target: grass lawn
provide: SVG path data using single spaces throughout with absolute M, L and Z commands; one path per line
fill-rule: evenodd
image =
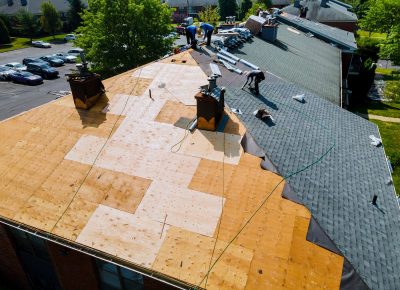
M 383 142 L 386 154 L 390 157 L 394 152 L 400 153 L 400 123 L 394 123 L 384 122 L 376 120 L 369 120 L 378 125 Z M 394 171 L 392 174 L 395 188 L 398 195 L 400 195 L 400 166 L 396 166 L 398 167 L 394 167 Z
M 30 47 L 30 39 L 28 38 L 22 38 L 12 37 L 11 39 L 12 43 L 8 45 L 0 45 L 0 53 L 19 49 Z M 66 34 L 60 34 L 55 36 L 55 39 L 51 36 L 42 37 L 38 38 L 34 38 L 34 40 L 41 40 L 52 43 L 53 42 L 61 42 Z
M 356 33 L 359 37 L 364 38 L 370 38 L 382 40 L 386 39 L 386 34 L 384 33 L 380 33 L 372 32 L 370 36 L 370 32 L 362 30 L 358 30 Z

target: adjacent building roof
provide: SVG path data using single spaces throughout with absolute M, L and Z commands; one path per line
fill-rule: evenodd
M 0 0 L 0 13 L 2 13 L 7 15 L 11 15 L 15 14 L 21 9 L 25 9 L 31 13 L 36 14 L 41 14 L 40 9 L 40 7 L 43 2 L 47 2 L 47 0 L 26 0 L 27 4 L 26 6 L 22 6 L 20 0 L 14 0 L 12 6 L 8 6 L 7 1 L 8 0 Z M 50 2 L 56 7 L 57 11 L 62 12 L 66 12 L 70 9 L 70 5 L 68 0 L 51 0 Z M 86 6 L 88 5 L 88 1 L 86 0 L 82 0 L 82 4 L 83 2 Z
M 341 73 L 340 68 L 341 58 L 339 49 L 315 38 L 309 37 L 302 32 L 284 24 L 280 24 L 278 30 L 276 43 L 271 43 L 255 37 L 252 43 L 246 43 L 240 48 L 234 52 L 238 57 L 242 57 L 251 62 L 257 63 L 259 67 L 294 83 L 312 92 L 337 105 L 341 105 Z
M 290 188 L 285 196 L 307 206 L 320 229 L 329 236 L 324 239 L 320 231 L 309 228 L 308 239 L 329 248 L 333 251 L 342 253 L 365 283 L 342 281 L 342 289 L 360 289 L 364 287 L 372 289 L 397 289 L 400 284 L 400 278 L 396 271 L 400 266 L 400 211 L 393 184 L 389 182 L 391 177 L 383 147 L 376 147 L 371 144 L 370 135 L 380 136 L 376 125 L 357 116 L 306 90 L 301 86 L 269 74 L 261 84 L 259 96 L 254 96 L 250 91 L 241 89 L 244 77 L 223 69 L 221 83 L 227 88 L 226 101 L 229 106 L 242 112 L 238 116 L 256 142 L 264 151 L 281 176 L 288 177 L 287 182 Z M 269 50 L 260 50 L 256 38 L 254 50 L 258 51 L 258 60 L 252 57 L 252 62 L 264 70 Z M 253 112 L 260 108 L 265 108 L 271 113 L 273 120 L 264 121 L 255 117 Z M 297 101 L 291 97 L 304 94 L 305 100 L 304 104 Z M 378 196 L 377 206 L 372 205 L 371 201 L 374 195 Z M 200 64 L 207 61 L 200 57 L 196 57 Z M 250 56 L 248 52 L 239 56 L 244 58 Z M 208 71 L 207 65 L 202 65 L 204 70 Z
M 284 12 L 276 17 L 282 22 L 295 27 L 300 30 L 307 33 L 312 33 L 316 37 L 329 43 L 336 45 L 341 49 L 347 51 L 355 51 L 357 48 L 357 46 L 355 38 L 354 33 L 320 23 L 315 22 L 290 14 Z
M 317 22 L 357 22 L 357 16 L 353 13 L 347 10 L 347 8 L 340 4 L 338 4 L 332 1 L 328 1 L 325 7 L 321 6 L 321 0 L 304 0 L 300 2 L 300 6 L 308 8 L 306 19 L 308 19 Z M 287 13 L 297 16 L 299 15 L 299 9 L 292 4 L 292 5 L 283 8 L 282 10 Z

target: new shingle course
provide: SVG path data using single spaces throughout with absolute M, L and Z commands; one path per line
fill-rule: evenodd
M 237 56 L 258 65 L 262 69 L 284 78 L 330 101 L 335 104 L 339 105 L 341 101 L 340 94 L 341 81 L 340 62 L 340 50 L 337 48 L 314 38 L 310 38 L 301 33 L 298 34 L 288 30 L 289 26 L 280 23 L 278 30 L 277 42 L 273 43 L 267 42 L 259 38 L 255 37 L 252 43 L 245 43 L 243 47 L 233 52 Z
M 310 211 L 323 230 L 348 260 L 370 289 L 400 289 L 400 278 L 397 272 L 400 266 L 400 212 L 393 185 L 386 183 L 390 176 L 383 147 L 378 148 L 370 144 L 369 134 L 379 137 L 378 128 L 373 124 L 325 100 L 294 83 L 268 75 L 260 87 L 261 97 L 256 97 L 240 88 L 243 77 L 221 69 L 223 76 L 217 81 L 228 89 L 225 98 L 228 106 L 240 109 L 244 113 L 238 116 L 244 123 L 249 132 L 284 177 L 314 162 L 327 152 L 324 158 L 313 166 L 287 180 L 297 197 Z M 275 122 L 265 122 L 254 117 L 253 112 L 262 106 L 271 112 Z M 306 102 L 302 104 L 292 99 L 292 96 L 305 93 Z M 201 66 L 208 74 L 206 57 L 197 55 Z M 378 195 L 377 208 L 370 202 L 374 194 Z M 253 59 L 254 63 L 261 66 L 259 61 Z

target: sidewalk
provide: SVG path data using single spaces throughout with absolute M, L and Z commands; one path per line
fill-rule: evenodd
M 371 114 L 355 113 L 356 114 L 364 118 L 369 120 L 372 119 L 383 121 L 387 122 L 400 123 L 400 118 L 388 117 L 376 115 Z

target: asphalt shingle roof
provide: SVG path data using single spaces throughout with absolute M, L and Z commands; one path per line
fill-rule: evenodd
M 283 22 L 290 25 L 296 26 L 296 28 L 305 32 L 310 32 L 316 37 L 329 43 L 337 44 L 339 48 L 355 51 L 357 48 L 355 37 L 353 33 L 337 28 L 333 27 L 320 23 L 315 22 L 302 18 L 287 13 L 283 13 L 277 16 L 278 19 Z
M 252 43 L 245 43 L 243 47 L 233 52 L 238 57 L 256 64 L 261 68 L 301 86 L 310 91 L 337 105 L 341 102 L 341 93 L 340 50 L 337 48 L 317 39 L 308 37 L 301 32 L 295 33 L 287 29 L 290 27 L 284 24 L 280 24 L 278 30 L 276 43 L 270 43 L 261 39 L 254 37 Z
M 330 1 L 327 3 L 327 7 L 321 7 L 321 0 L 304 0 L 299 3 L 304 7 L 308 7 L 306 18 L 313 21 L 322 22 L 353 22 L 357 21 L 357 16 L 353 13 L 347 10 L 343 5 L 335 3 Z M 294 5 L 289 5 L 281 10 L 290 14 L 298 16 L 299 14 L 299 8 L 294 7 Z
M 311 212 L 314 218 L 340 251 L 350 262 L 361 277 L 371 289 L 400 289 L 400 278 L 398 271 L 400 267 L 400 211 L 393 184 L 386 184 L 390 176 L 383 147 L 376 147 L 370 144 L 369 135 L 379 136 L 378 128 L 373 124 L 327 101 L 297 85 L 267 74 L 265 81 L 261 83 L 260 89 L 261 97 L 256 97 L 240 88 L 245 78 L 222 68 L 222 78 L 218 80 L 219 85 L 224 85 L 227 90 L 225 101 L 231 107 L 240 109 L 244 114 L 238 116 L 258 144 L 277 168 L 281 175 L 286 176 L 318 160 L 322 155 L 327 154 L 313 166 L 287 180 L 297 197 Z M 275 121 L 271 123 L 262 121 L 253 116 L 253 111 L 262 107 L 270 111 Z M 207 57 L 194 53 L 202 68 L 209 74 Z M 292 99 L 292 95 L 305 94 L 306 102 L 300 103 Z M 370 202 L 374 194 L 378 195 L 377 207 Z M 253 61 L 261 66 L 262 57 L 261 62 Z M 259 50 L 256 45 L 253 50 Z

